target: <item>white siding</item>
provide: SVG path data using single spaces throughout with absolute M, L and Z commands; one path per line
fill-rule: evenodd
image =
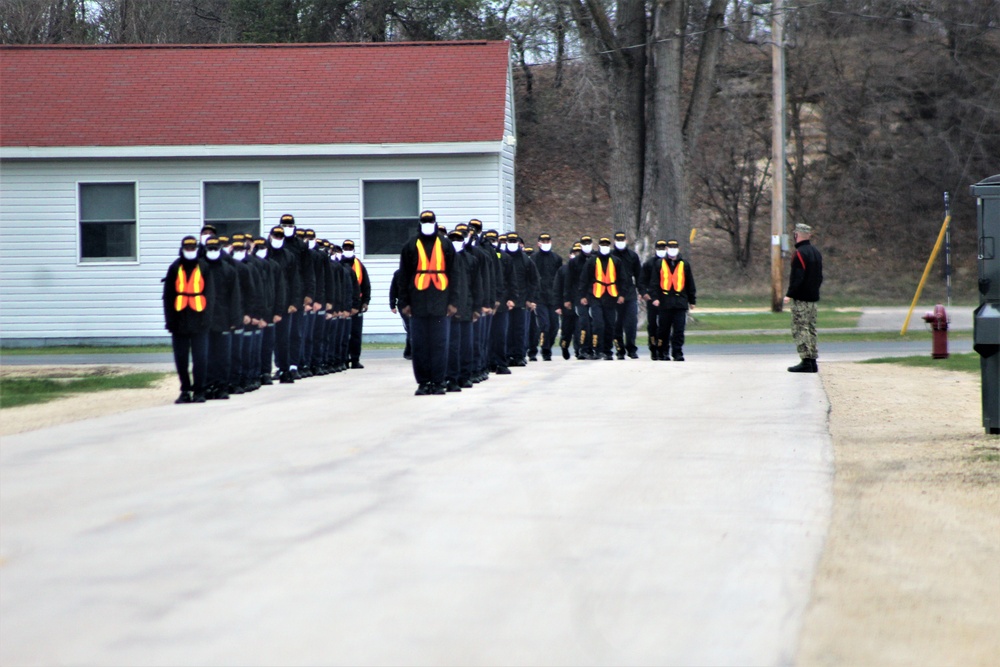
M 9 342 L 16 339 L 145 338 L 164 337 L 160 280 L 177 254 L 181 237 L 199 232 L 202 222 L 202 182 L 208 180 L 252 180 L 261 182 L 262 232 L 275 224 L 283 213 L 293 213 L 300 227 L 314 228 L 319 236 L 337 242 L 352 237 L 371 276 L 373 296 L 364 332 L 375 334 L 402 334 L 401 321 L 388 310 L 388 286 L 397 262 L 392 258 L 365 259 L 361 215 L 361 182 L 366 179 L 420 179 L 421 209 L 434 209 L 440 222 L 450 227 L 478 216 L 487 228 L 513 228 L 513 150 L 507 145 L 502 154 L 450 156 L 233 159 L 83 160 L 74 161 L 6 160 L 0 163 L 0 337 Z M 137 182 L 138 262 L 111 264 L 77 262 L 77 183 L 103 181 Z M 508 124 L 513 128 L 508 101 Z
M 513 103 L 513 83 L 511 70 L 508 66 L 508 79 L 505 108 L 504 134 L 505 140 L 502 144 L 500 157 L 501 215 L 505 222 L 505 228 L 513 231 L 516 227 L 515 194 L 515 170 L 516 136 L 515 117 Z M 507 141 L 509 137 L 514 141 Z M 525 239 L 529 244 L 531 240 Z

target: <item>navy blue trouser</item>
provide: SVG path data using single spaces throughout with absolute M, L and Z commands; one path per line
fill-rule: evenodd
M 638 302 L 634 300 L 627 300 L 621 304 L 617 304 L 617 319 L 615 327 L 615 343 L 618 353 L 633 353 L 637 351 L 636 342 L 638 319 Z
M 592 328 L 590 306 L 586 306 L 582 305 L 578 302 L 575 307 L 577 317 L 575 335 L 579 346 L 578 353 L 588 353 L 594 350 L 592 334 L 593 334 Z
M 490 341 L 490 363 L 491 367 L 507 367 L 507 340 L 508 312 L 505 305 L 501 305 L 494 316 L 491 328 Z
M 243 370 L 243 340 L 244 328 L 239 328 L 234 331 L 232 335 L 231 356 L 231 365 L 229 374 L 227 380 L 227 384 L 231 386 L 240 384 Z
M 555 307 L 542 304 L 537 304 L 534 314 L 534 318 L 537 326 L 537 339 L 532 343 L 532 349 L 536 343 L 540 347 L 543 355 L 550 354 L 559 328 L 559 320 L 558 316 L 555 312 Z
M 181 334 L 172 334 L 172 344 L 176 369 L 178 374 L 182 392 L 192 391 L 196 394 L 203 394 L 205 390 L 208 366 L 209 332 L 205 331 L 189 335 Z M 193 375 L 193 384 L 189 370 L 189 359 L 191 364 Z
M 302 314 L 302 338 L 299 351 L 299 365 L 307 368 L 310 364 L 312 349 L 313 334 L 317 317 L 313 311 L 310 310 Z
M 283 318 L 282 322 L 288 321 L 288 341 L 286 347 L 288 368 L 294 367 L 297 369 L 300 363 L 305 322 L 301 305 L 299 305 L 295 313 L 287 313 Z
M 522 360 L 525 356 L 526 322 L 525 315 L 527 311 L 522 307 L 516 307 L 508 312 L 508 317 L 507 355 L 509 359 L 516 360 Z
M 575 335 L 577 320 L 577 315 L 574 309 L 567 309 L 564 305 L 561 320 L 561 347 L 568 347 L 571 345 L 575 353 L 579 352 L 580 343 L 579 339 Z
M 473 323 L 469 321 L 459 321 L 453 317 L 450 322 L 448 368 L 446 374 L 446 378 L 460 383 L 467 381 L 471 378 L 473 363 Z
M 449 328 L 449 318 L 444 316 L 438 317 L 419 317 L 413 316 L 410 325 L 413 373 L 418 384 L 444 384 L 446 377 L 448 362 Z
M 207 379 L 207 386 L 227 386 L 231 363 L 231 346 L 232 336 L 230 332 L 209 332 L 209 339 Z
M 276 324 L 270 323 L 262 331 L 262 336 L 260 354 L 260 371 L 261 375 L 266 374 L 270 375 L 272 371 L 272 361 L 275 349 L 275 338 Z
M 685 339 L 685 332 L 687 309 L 675 308 L 664 308 L 659 310 L 658 325 L 659 350 L 666 355 L 668 343 L 675 357 L 681 354 Z
M 603 355 L 610 354 L 617 316 L 616 304 L 604 305 L 599 302 L 590 307 L 590 314 L 593 331 L 593 343 L 594 351 Z
M 351 317 L 350 321 L 349 346 L 350 362 L 359 362 L 362 348 L 363 315 L 359 313 Z
M 286 313 L 282 318 L 275 326 L 274 356 L 277 369 L 282 372 L 288 371 L 290 366 L 290 346 L 291 332 L 293 328 L 293 323 L 292 314 Z

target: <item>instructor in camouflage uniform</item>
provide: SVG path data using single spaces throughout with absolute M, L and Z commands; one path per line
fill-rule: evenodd
M 791 305 L 792 323 L 792 333 L 800 359 L 800 363 L 787 369 L 790 373 L 814 373 L 818 371 L 817 362 L 818 353 L 816 328 L 817 310 L 820 288 L 823 279 L 821 254 L 811 243 L 811 226 L 799 223 L 794 228 L 795 251 L 791 259 L 791 274 L 789 286 L 783 302 Z

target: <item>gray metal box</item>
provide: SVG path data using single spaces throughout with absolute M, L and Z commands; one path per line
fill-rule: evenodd
M 974 314 L 974 349 L 981 355 L 983 425 L 987 433 L 1000 435 L 1000 174 L 989 178 L 971 187 L 971 194 L 977 198 L 977 213 L 979 248 L 978 253 L 980 303 Z
M 980 302 L 1000 302 L 1000 174 L 987 179 L 971 187 L 971 194 L 977 198 L 979 281 Z
M 979 352 L 981 347 L 990 346 L 1000 347 L 1000 309 L 995 304 L 986 302 L 974 311 L 974 347 Z

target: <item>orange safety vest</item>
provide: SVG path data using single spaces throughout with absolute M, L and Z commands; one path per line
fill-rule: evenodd
M 669 265 L 665 259 L 661 260 L 661 276 L 660 285 L 663 292 L 668 292 L 672 289 L 679 293 L 683 291 L 685 286 L 684 265 L 683 261 L 678 262 L 673 272 L 670 270 Z
M 616 271 L 614 263 L 611 257 L 608 256 L 606 273 L 599 257 L 596 261 L 596 270 L 595 281 L 593 285 L 593 293 L 596 298 L 602 298 L 606 289 L 610 296 L 618 298 L 618 292 L 616 282 Z
M 361 262 L 356 258 L 354 258 L 353 263 L 353 269 L 359 286 L 361 286 L 363 281 L 363 270 Z
M 175 299 L 175 309 L 178 313 L 188 306 L 197 313 L 205 310 L 207 301 L 204 291 L 205 285 L 200 266 L 196 265 L 192 275 L 188 278 L 183 266 L 179 266 L 175 284 L 177 295 Z
M 418 265 L 414 281 L 416 289 L 422 291 L 427 290 L 431 283 L 440 291 L 445 291 L 448 286 L 448 279 L 445 273 L 445 259 L 440 237 L 437 237 L 429 260 L 423 245 L 419 239 L 415 242 L 418 253 Z

